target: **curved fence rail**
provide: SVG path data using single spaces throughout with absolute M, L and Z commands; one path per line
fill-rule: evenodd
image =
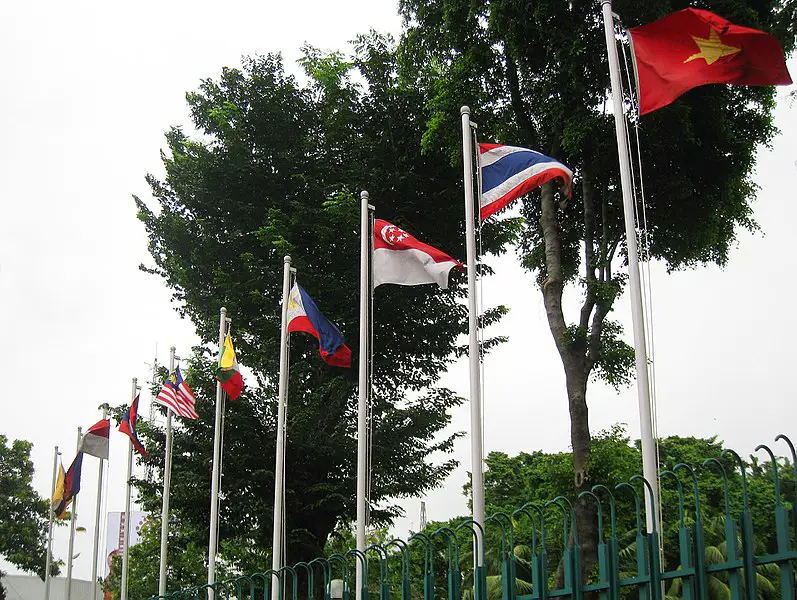
M 770 446 L 760 445 L 754 451 L 765 459 L 757 468 L 771 475 L 771 496 L 755 498 L 760 529 L 765 517 L 766 540 L 754 531 L 754 498 L 749 488 L 745 464 L 733 450 L 723 450 L 721 460 L 712 457 L 697 465 L 678 464 L 661 472 L 661 485 L 677 493 L 677 507 L 670 507 L 672 526 L 677 528 L 677 564 L 662 564 L 661 525 L 654 517 L 652 532 L 644 532 L 644 495 L 653 493 L 647 480 L 638 475 L 611 488 L 600 484 L 582 492 L 574 501 L 594 505 L 594 522 L 585 525 L 597 528 L 597 547 L 593 552 L 595 566 L 584 574 L 582 550 L 574 503 L 563 495 L 544 503 L 527 503 L 510 514 L 498 511 L 486 519 L 482 536 L 476 536 L 481 526 L 471 520 L 412 535 L 408 540 L 394 540 L 285 567 L 176 591 L 148 600 L 229 598 L 270 600 L 271 579 L 277 578 L 282 600 L 331 600 L 332 580 L 340 580 L 338 597 L 348 600 L 356 599 L 353 581 L 358 561 L 364 569 L 362 600 L 546 600 L 554 598 L 616 600 L 622 598 L 704 600 L 777 598 L 794 600 L 797 522 L 797 455 L 791 441 L 782 434 L 774 439 L 787 444 L 789 457 L 779 462 Z M 719 508 L 712 516 L 714 542 L 707 545 L 707 517 L 700 499 L 706 497 L 700 481 L 710 472 L 721 477 Z M 473 544 L 480 539 L 489 546 L 482 550 L 496 557 L 489 578 L 486 568 L 472 568 Z M 619 513 L 630 516 L 635 527 L 621 534 L 618 530 Z M 785 497 L 782 469 L 788 468 L 792 497 Z M 517 576 L 521 566 L 525 579 Z

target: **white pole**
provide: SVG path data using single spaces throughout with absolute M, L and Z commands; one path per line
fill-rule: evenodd
M 365 548 L 365 537 L 367 507 L 366 502 L 367 468 L 368 433 L 367 428 L 367 411 L 370 387 L 368 377 L 370 351 L 369 346 L 371 288 L 370 283 L 371 235 L 369 229 L 370 224 L 369 213 L 369 195 L 367 191 L 361 191 L 361 250 L 360 273 L 360 324 L 359 347 L 359 382 L 357 443 L 357 494 L 356 517 L 356 545 L 358 550 L 363 552 Z M 368 583 L 363 581 L 363 575 L 361 561 L 356 559 L 356 600 L 362 600 L 362 588 Z
M 208 584 L 212 586 L 215 582 L 215 562 L 218 532 L 218 506 L 219 480 L 221 453 L 221 433 L 223 398 L 223 390 L 219 381 L 217 381 L 216 392 L 216 403 L 212 475 L 210 506 L 210 528 L 208 552 Z M 223 307 L 220 310 L 219 333 L 219 362 L 221 359 L 227 328 L 227 309 Z M 215 598 L 215 590 L 209 590 L 210 598 Z
M 92 562 L 92 573 L 91 577 L 92 591 L 92 600 L 96 600 L 99 589 L 97 581 L 97 566 L 99 550 L 100 527 L 101 523 L 102 499 L 104 464 L 104 459 L 100 457 L 99 461 L 95 523 Z M 102 420 L 106 419 L 108 414 L 108 405 L 103 403 L 102 410 Z
M 66 590 L 66 600 L 71 600 L 71 590 L 72 574 L 73 560 L 74 542 L 77 514 L 77 507 L 78 495 L 73 496 L 70 523 L 70 535 L 68 548 L 68 552 Z M 78 427 L 76 454 L 80 452 L 82 439 L 82 428 Z
M 164 475 L 161 520 L 162 518 L 160 553 L 159 586 L 159 596 L 164 596 L 166 593 L 167 581 L 167 564 L 169 509 L 170 486 L 172 459 L 172 410 L 167 408 L 167 414 L 166 433 Z M 175 365 L 175 348 L 173 345 L 170 349 L 169 376 L 174 371 Z
M 59 455 L 58 446 L 54 446 L 54 451 L 53 472 L 50 499 L 50 504 L 48 530 L 48 547 L 46 560 L 45 591 L 45 600 L 49 600 L 50 595 L 51 579 L 52 545 L 53 539 L 53 526 L 55 514 L 53 509 L 52 498 L 54 496 L 57 481 L 58 463 L 58 459 Z
M 472 488 L 473 520 L 483 527 L 485 518 L 483 462 L 482 418 L 480 355 L 478 336 L 478 320 L 476 286 L 477 258 L 475 232 L 475 209 L 473 189 L 473 158 L 472 135 L 469 106 L 462 106 L 461 111 L 463 154 L 463 164 L 468 288 L 469 326 L 469 371 L 471 418 L 471 478 Z M 481 568 L 483 564 L 481 532 L 477 526 L 474 556 L 476 568 Z
M 127 469 L 126 486 L 125 519 L 123 535 L 123 550 L 120 600 L 128 600 L 128 578 L 129 556 L 129 537 L 131 518 L 131 502 L 132 488 L 131 481 L 132 477 L 133 455 L 133 445 L 131 438 L 128 443 Z M 137 378 L 132 378 L 131 406 L 135 400 L 138 387 L 137 384 Z
M 611 0 L 601 0 L 610 74 L 616 135 L 619 156 L 629 270 L 629 283 L 636 364 L 637 386 L 640 422 L 644 477 L 651 485 L 653 498 L 648 494 L 644 494 L 646 511 L 647 531 L 652 531 L 659 495 L 659 482 L 655 440 L 653 436 L 645 329 L 638 259 L 637 243 L 630 166 L 630 159 L 626 142 L 626 128 L 621 89 L 620 70 L 616 44 L 612 12 Z
M 291 256 L 285 256 L 284 260 L 281 320 L 280 361 L 276 442 L 275 477 L 275 484 L 273 518 L 272 570 L 276 571 L 283 566 L 282 548 L 283 534 L 283 504 L 285 475 L 284 471 L 285 463 L 285 429 L 288 387 L 289 361 L 289 352 L 287 322 L 288 305 L 291 288 L 290 282 L 291 266 Z M 272 575 L 271 584 L 271 600 L 279 600 L 279 580 Z

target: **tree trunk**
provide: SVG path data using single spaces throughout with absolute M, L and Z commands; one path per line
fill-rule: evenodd
M 562 309 L 562 299 L 564 284 L 562 265 L 562 248 L 557 217 L 553 185 L 549 183 L 542 186 L 540 223 L 545 243 L 546 275 L 542 288 L 548 323 L 565 371 L 571 426 L 571 440 L 574 471 L 574 486 L 576 495 L 586 487 L 585 471 L 591 443 L 586 400 L 586 391 L 588 376 L 586 350 L 587 336 L 575 335 L 567 328 Z M 597 536 L 594 507 L 584 502 L 578 502 L 574 505 L 582 554 L 582 578 L 591 571 L 597 559 Z M 557 585 L 562 586 L 563 566 L 560 562 L 557 574 Z

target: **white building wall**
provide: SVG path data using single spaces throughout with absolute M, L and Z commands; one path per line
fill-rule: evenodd
M 45 584 L 39 577 L 24 575 L 7 575 L 0 580 L 6 591 L 8 600 L 43 600 L 45 593 Z M 93 600 L 91 582 L 83 580 L 72 579 L 72 600 Z M 51 579 L 50 600 L 66 600 L 66 579 L 61 576 Z M 103 598 L 99 584 L 97 584 L 98 592 L 96 598 Z

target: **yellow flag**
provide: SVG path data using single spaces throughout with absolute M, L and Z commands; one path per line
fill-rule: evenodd
M 52 498 L 52 504 L 55 506 L 63 499 L 65 483 L 65 473 L 62 462 L 59 466 L 58 472 L 56 480 L 55 492 Z
M 223 369 L 229 369 L 237 367 L 235 353 L 230 334 L 228 333 L 225 339 L 223 350 L 219 366 Z

